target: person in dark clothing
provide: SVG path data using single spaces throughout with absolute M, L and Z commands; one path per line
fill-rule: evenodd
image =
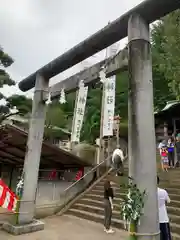
M 170 138 L 169 137 L 167 146 L 168 150 L 168 153 L 169 167 L 174 167 L 175 166 L 174 161 L 174 146 L 175 148 L 174 143 L 172 138 Z
M 176 167 L 179 167 L 180 163 L 180 139 L 178 136 L 177 139 L 175 146 L 176 146 L 177 160 Z
M 114 233 L 114 232 L 111 228 L 111 222 L 113 206 L 113 201 L 112 203 L 114 196 L 113 190 L 111 186 L 110 181 L 107 180 L 104 185 L 104 212 L 105 216 L 104 217 L 104 231 L 107 233 Z

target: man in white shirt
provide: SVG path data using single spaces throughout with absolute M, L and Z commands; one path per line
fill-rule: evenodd
M 161 234 L 161 240 L 171 240 L 171 236 L 169 222 L 169 218 L 167 213 L 166 204 L 166 203 L 170 203 L 170 199 L 166 190 L 158 187 L 157 191 L 158 199 L 159 217 L 160 228 Z M 157 177 L 157 184 L 159 184 L 159 177 Z
M 116 176 L 124 174 L 123 173 L 123 166 L 124 156 L 123 152 L 120 148 L 116 148 L 113 153 L 112 156 L 112 162 L 113 166 L 116 170 Z M 121 168 L 121 173 L 120 171 Z

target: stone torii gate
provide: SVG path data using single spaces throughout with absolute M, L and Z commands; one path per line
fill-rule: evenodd
M 49 79 L 67 69 L 89 57 L 101 50 L 124 38 L 128 35 L 128 49 L 123 50 L 115 59 L 107 63 L 107 76 L 110 76 L 127 67 L 127 60 L 129 68 L 129 160 L 129 175 L 133 177 L 140 189 L 146 189 L 148 194 L 148 198 L 145 205 L 144 214 L 138 233 L 142 233 L 141 239 L 159 239 L 158 210 L 156 192 L 156 162 L 155 139 L 154 123 L 153 104 L 152 70 L 150 46 L 149 24 L 171 12 L 179 8 L 180 4 L 180 0 L 146 0 L 104 28 L 37 71 L 19 83 L 19 87 L 23 92 L 35 87 L 32 114 L 29 131 L 26 156 L 24 166 L 25 177 L 24 182 L 24 191 L 22 201 L 20 205 L 19 223 L 22 225 L 33 222 L 35 203 L 35 197 L 38 175 L 44 126 L 46 108 L 45 103 L 49 89 Z M 79 80 L 83 79 L 85 84 L 89 84 L 93 81 L 97 81 L 100 68 L 105 63 L 104 61 L 59 83 L 52 87 L 53 97 L 59 96 L 59 90 L 63 87 L 67 93 L 74 90 L 78 87 Z M 151 235 L 149 236 L 144 236 L 143 232 Z

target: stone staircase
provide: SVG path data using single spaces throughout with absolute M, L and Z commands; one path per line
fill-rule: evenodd
M 103 200 L 103 188 L 104 182 L 107 178 L 113 181 L 113 186 L 115 193 L 114 206 L 112 222 L 112 226 L 118 228 L 124 229 L 124 223 L 121 219 L 120 212 L 120 203 L 125 196 L 127 192 L 127 190 L 123 188 L 120 189 L 120 185 L 118 182 L 123 180 L 112 176 L 107 176 L 97 184 L 88 192 L 86 193 L 69 208 L 65 213 L 67 215 L 72 215 L 81 218 L 101 223 L 103 224 L 104 218 L 103 213 L 104 215 Z M 168 211 L 170 219 L 173 238 L 174 239 L 180 240 L 180 177 L 179 179 L 180 173 L 180 169 L 173 169 L 166 173 L 161 173 L 159 174 L 161 182 L 160 186 L 167 190 L 171 199 L 171 202 L 168 207 Z

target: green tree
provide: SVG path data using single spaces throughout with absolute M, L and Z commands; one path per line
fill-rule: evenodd
M 176 10 L 178 11 L 173 12 L 165 17 L 154 26 L 152 32 L 152 46 L 154 61 L 152 62 L 157 64 L 153 64 L 153 71 L 156 75 L 156 81 L 153 81 L 159 86 L 158 93 L 156 90 L 155 100 L 161 101 L 162 97 L 168 100 L 172 100 L 176 99 L 180 100 L 180 77 L 179 79 L 180 73 L 180 10 Z M 157 81 L 157 77 L 158 79 L 160 81 Z
M 10 97 L 6 98 L 1 92 L 0 95 L 0 124 L 6 119 L 12 115 L 16 114 L 20 114 L 23 115 L 31 111 L 32 104 L 32 100 L 30 99 L 28 99 L 24 96 L 14 95 Z M 1 89 L 4 85 L 8 85 L 10 86 L 15 85 L 15 83 L 10 77 L 8 73 L 7 73 L 5 69 L 10 66 L 13 62 L 13 60 L 8 54 L 4 52 L 4 51 L 0 46 L 0 87 Z M 18 108 L 16 112 L 12 112 L 11 109 L 14 107 Z M 3 101 L 3 105 L 2 103 Z
M 56 102 L 53 103 L 49 105 L 48 106 L 46 117 L 45 126 L 45 138 L 51 140 L 55 137 L 60 137 L 62 133 L 63 132 L 59 131 L 60 129 L 61 128 L 66 128 L 67 120 L 67 116 L 65 112 L 61 109 L 62 105 L 60 103 Z
M 4 84 L 6 84 L 10 86 L 15 84 L 15 82 L 13 81 L 5 70 L 5 68 L 9 67 L 14 61 L 13 60 L 7 53 L 6 54 L 1 46 L 0 49 L 0 88 L 3 87 Z M 1 96 L 2 98 L 2 95 Z
M 13 62 L 13 60 L 8 54 L 4 52 L 4 51 L 0 46 L 0 88 L 1 88 L 6 84 L 10 86 L 15 84 L 15 82 L 13 81 L 5 70 L 5 68 L 9 67 Z M 1 99 L 0 106 L 0 124 L 1 124 L 3 120 L 7 118 L 11 113 L 9 108 L 6 104 L 6 100 L 4 95 L 1 92 L 0 94 L 0 101 Z M 2 104 L 2 99 L 4 100 L 4 104 Z
M 25 97 L 27 96 L 21 95 L 13 95 L 9 97 L 8 96 L 7 100 L 9 108 L 11 108 L 16 107 L 18 111 L 18 114 L 23 116 L 27 114 L 27 113 L 31 113 L 32 109 L 32 99 L 28 98 Z
M 153 25 L 152 32 L 151 30 L 152 42 L 152 56 L 153 76 L 154 97 L 154 103 L 155 111 L 161 110 L 165 105 L 166 105 L 167 101 L 173 100 L 176 98 L 175 97 L 169 86 L 169 83 L 164 70 L 164 64 L 165 54 L 164 43 L 166 40 L 166 36 L 164 30 L 164 25 L 162 21 L 159 21 L 157 24 Z
M 102 95 L 101 86 L 96 87 L 98 88 L 93 88 L 89 89 L 86 106 L 86 108 L 83 126 L 81 134 L 81 140 L 84 141 L 92 143 L 94 143 L 94 141 L 98 136 L 99 138 L 100 125 L 101 101 Z
M 123 122 L 126 121 L 127 121 L 128 115 L 128 81 L 128 73 L 126 72 L 122 72 L 116 76 L 116 93 L 115 110 L 115 115 L 120 115 L 121 119 L 122 117 Z

